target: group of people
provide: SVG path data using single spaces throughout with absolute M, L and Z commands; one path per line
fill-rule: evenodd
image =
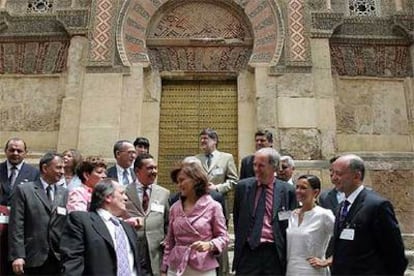
M 112 148 L 116 164 L 108 169 L 105 160 L 98 156 L 81 157 L 80 152 L 70 149 L 61 154 L 49 152 L 40 158 L 38 170 L 23 161 L 27 151 L 25 142 L 18 138 L 9 139 L 5 146 L 6 161 L 0 164 L 0 204 L 10 206 L 7 247 L 2 243 L 2 252 L 8 251 L 8 259 L 0 262 L 9 264 L 0 269 L 0 274 L 61 275 L 226 275 L 230 273 L 227 249 L 229 242 L 228 226 L 230 209 L 227 193 L 234 189 L 233 222 L 235 236 L 233 270 L 238 275 L 403 275 L 407 265 L 399 226 L 390 202 L 364 186 L 365 164 L 359 156 L 351 154 L 342 155 L 330 160 L 331 182 L 336 187 L 321 193 L 321 182 L 317 176 L 306 174 L 293 179 L 294 161 L 290 156 L 281 156 L 273 147 L 272 132 L 259 130 L 255 135 L 256 152 L 241 161 L 240 178 L 232 155 L 218 150 L 219 137 L 214 129 L 202 129 L 199 135 L 201 153 L 181 160 L 171 171 L 170 175 L 178 190 L 173 193 L 156 183 L 158 165 L 149 151 L 149 140 L 139 136 L 134 143 L 127 140 L 117 141 Z

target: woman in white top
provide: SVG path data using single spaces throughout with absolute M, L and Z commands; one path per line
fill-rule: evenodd
M 332 262 L 332 258 L 325 259 L 325 253 L 330 238 L 333 234 L 334 224 L 335 217 L 331 211 L 316 205 L 316 198 L 320 192 L 321 186 L 319 178 L 313 175 L 301 175 L 296 182 L 296 196 L 298 201 L 302 203 L 302 207 L 293 211 L 290 217 L 287 232 L 287 271 L 286 275 L 304 275 L 309 276 L 330 275 L 329 266 Z

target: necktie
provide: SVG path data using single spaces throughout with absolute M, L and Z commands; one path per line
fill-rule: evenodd
M 128 185 L 129 183 L 128 172 L 126 168 L 123 172 L 123 180 L 122 180 L 124 185 Z
M 127 241 L 128 243 L 127 237 L 122 225 L 120 223 L 118 219 L 114 217 L 113 216 L 110 220 L 115 226 L 115 239 L 116 243 L 115 248 L 117 259 L 117 276 L 130 276 L 131 274 L 128 257 Z
M 143 186 L 143 190 L 142 205 L 144 211 L 146 212 L 148 208 L 149 202 L 149 197 L 147 192 L 148 188 L 147 186 Z
M 210 168 L 212 156 L 212 154 L 207 154 L 206 156 L 207 160 L 206 164 L 207 162 L 207 167 Z
M 261 192 L 261 193 L 258 200 L 255 212 L 254 223 L 250 234 L 249 243 L 251 249 L 254 249 L 258 247 L 260 243 L 261 233 L 262 233 L 263 221 L 265 212 L 266 202 L 266 189 L 264 185 L 262 185 Z
M 53 187 L 52 189 L 51 185 L 48 185 L 46 189 L 46 193 L 49 201 L 51 204 L 53 201 Z
M 11 168 L 11 173 L 9 179 L 10 187 L 12 188 L 14 186 L 15 182 L 16 179 L 18 174 L 18 170 L 16 166 L 13 165 Z
M 341 229 L 344 228 L 345 225 L 344 225 L 348 212 L 348 208 L 350 204 L 351 203 L 347 200 L 345 200 L 341 209 L 340 214 L 339 222 L 339 226 Z

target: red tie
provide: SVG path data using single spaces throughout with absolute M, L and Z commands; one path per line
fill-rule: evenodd
M 142 206 L 144 211 L 146 212 L 148 208 L 149 201 L 149 197 L 147 192 L 148 188 L 147 186 L 143 186 L 143 191 Z

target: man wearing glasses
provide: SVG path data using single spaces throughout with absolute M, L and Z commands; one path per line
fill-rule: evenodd
M 120 184 L 127 185 L 135 181 L 136 178 L 133 170 L 131 167 L 136 157 L 136 151 L 134 145 L 130 141 L 126 140 L 119 140 L 114 144 L 113 153 L 116 160 L 116 164 L 112 167 L 108 169 L 107 176 L 111 178 L 116 179 Z

